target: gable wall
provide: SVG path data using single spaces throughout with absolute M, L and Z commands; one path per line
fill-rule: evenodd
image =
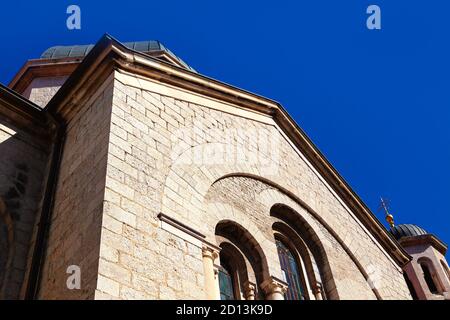
M 330 255 L 339 298 L 374 298 L 374 294 L 364 277 L 370 276 L 382 299 L 410 299 L 409 294 L 400 269 L 330 188 L 286 138 L 272 120 L 262 115 L 246 111 L 227 104 L 164 85 L 116 72 L 115 77 L 105 196 L 105 210 L 101 243 L 99 273 L 102 279 L 97 288 L 96 298 L 204 298 L 204 280 L 201 249 L 198 245 L 163 229 L 157 215 L 161 212 L 204 234 L 208 241 L 215 242 L 214 229 L 221 215 L 211 211 L 206 197 L 215 182 L 227 175 L 243 173 L 266 179 L 282 187 L 278 192 L 288 191 L 302 201 L 326 222 L 340 240 L 330 239 L 317 219 L 310 219 L 327 250 L 343 253 Z M 222 199 L 221 203 L 227 202 L 229 212 L 245 212 L 234 216 L 239 221 L 248 221 L 249 226 L 267 245 L 266 249 L 272 275 L 281 276 L 269 226 L 272 222 L 268 210 L 273 203 L 266 204 L 265 211 L 253 210 L 254 203 L 248 202 L 245 210 L 236 210 L 238 194 L 229 194 L 229 199 Z M 246 153 L 244 160 L 219 163 L 213 160 L 216 148 L 230 148 L 229 155 Z M 352 281 L 359 283 L 360 292 L 355 292 Z M 270 137 L 273 144 L 267 149 L 266 136 Z M 242 198 L 253 190 L 242 189 Z M 342 246 L 346 247 L 353 257 L 348 256 Z

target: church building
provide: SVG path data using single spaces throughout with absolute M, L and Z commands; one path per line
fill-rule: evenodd
M 235 300 L 323 300 L 450 299 L 450 272 L 445 256 L 448 246 L 419 226 L 408 224 L 395 225 L 392 217 L 387 211 L 388 228 L 381 223 L 279 103 L 200 74 L 158 41 L 122 43 L 105 34 L 95 45 L 58 46 L 49 48 L 38 58 L 27 61 L 7 86 L 0 85 L 0 299 L 212 299 Z

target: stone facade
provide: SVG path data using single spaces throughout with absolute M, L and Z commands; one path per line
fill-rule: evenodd
M 66 119 L 66 133 L 57 186 L 54 209 L 49 234 L 47 253 L 44 266 L 39 298 L 44 299 L 94 299 L 94 289 L 96 285 L 99 256 L 100 236 L 105 188 L 105 178 L 107 159 L 108 141 L 111 113 L 112 87 L 112 80 L 107 80 L 76 112 Z M 81 272 L 81 290 L 68 290 L 66 284 L 68 276 L 67 268 L 72 265 L 80 266 Z
M 267 258 L 269 274 L 282 278 L 271 225 L 277 220 L 270 216 L 271 207 L 280 203 L 294 209 L 306 220 L 324 244 L 335 283 L 335 297 L 342 299 L 376 299 L 366 277 L 373 273 L 379 294 L 383 299 L 410 298 L 400 270 L 371 236 L 283 136 L 275 126 L 217 110 L 217 102 L 199 104 L 177 97 L 176 90 L 170 95 L 162 95 L 163 86 L 153 85 L 154 91 L 131 85 L 136 79 L 117 72 L 114 84 L 114 91 L 106 184 L 105 203 L 99 273 L 102 277 L 98 287 L 98 297 L 131 298 L 201 298 L 203 293 L 203 273 L 201 249 L 161 229 L 156 216 L 162 212 L 206 235 L 206 240 L 215 243 L 215 225 L 224 220 L 233 220 L 244 226 L 260 243 Z M 226 148 L 229 140 L 231 153 L 238 150 L 257 161 L 239 160 L 232 154 L 233 161 L 207 163 L 206 156 L 214 153 L 214 146 L 222 145 Z M 266 146 L 258 145 L 258 138 L 247 133 L 268 136 L 279 144 L 280 151 L 276 159 L 271 159 Z M 191 156 L 205 156 L 198 164 L 191 162 Z M 315 217 L 320 216 L 327 224 L 326 228 Z M 295 194 L 303 203 L 292 198 L 289 194 Z M 306 210 L 304 204 L 314 211 L 315 215 Z M 327 228 L 334 230 L 335 235 L 330 234 Z M 351 258 L 342 246 L 352 253 Z M 259 166 L 258 160 L 266 167 Z
M 119 45 L 102 39 L 96 50 L 100 52 L 102 42 L 109 51 L 84 61 L 67 81 L 62 77 L 35 78 L 24 93 L 29 99 L 46 108 L 42 111 L 61 122 L 63 147 L 58 170 L 42 269 L 39 273 L 36 298 L 43 299 L 218 299 L 220 294 L 218 276 L 224 269 L 223 259 L 238 257 L 234 262 L 238 267 L 240 285 L 234 296 L 243 299 L 281 299 L 289 286 L 280 262 L 277 242 L 284 239 L 296 248 L 307 297 L 311 299 L 412 299 L 403 275 L 401 259 L 393 253 L 402 254 L 398 243 L 393 241 L 390 248 L 386 243 L 392 241 L 384 230 L 379 234 L 361 218 L 348 199 L 343 197 L 292 138 L 282 124 L 260 106 L 248 108 L 237 97 L 227 100 L 217 93 L 197 88 L 193 80 L 187 84 L 176 78 L 182 65 L 172 70 L 168 63 L 144 56 L 134 57 L 124 47 L 120 60 L 115 53 Z M 0 194 L 7 205 L 9 189 L 13 188 L 19 196 L 25 169 L 29 185 L 21 208 L 27 234 L 21 255 L 15 254 L 15 259 L 22 259 L 14 289 L 7 290 L 15 298 L 24 298 L 34 244 L 34 233 L 42 229 L 37 223 L 50 163 L 49 151 L 44 147 L 36 149 L 31 138 L 19 139 L 0 127 L 1 147 L 8 148 L 2 155 L 7 163 L 0 168 L 0 178 L 10 184 L 1 184 Z M 69 266 L 78 266 L 81 271 L 81 287 L 72 291 L 67 284 Z M 129 72 L 130 65 L 143 63 L 150 72 Z M 0 227 L 0 237 L 8 237 L 10 227 L 3 223 Z M 232 89 L 216 85 L 215 89 L 224 95 Z M 0 254 L 0 271 L 5 262 L 8 256 Z M 255 104 L 272 103 L 255 96 Z M 156 74 L 155 66 L 160 67 L 164 74 Z M 187 79 L 195 77 L 190 70 Z M 21 88 L 19 76 L 15 81 Z M 127 64 L 119 62 L 127 57 Z M 244 97 L 251 94 L 238 92 Z M 49 139 L 47 145 L 55 143 Z

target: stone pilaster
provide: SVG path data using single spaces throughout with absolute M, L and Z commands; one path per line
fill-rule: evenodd
M 218 249 L 205 245 L 202 248 L 202 253 L 204 272 L 204 279 L 206 298 L 208 300 L 220 300 L 220 291 L 218 277 L 218 266 L 217 268 L 218 263 L 219 253 Z

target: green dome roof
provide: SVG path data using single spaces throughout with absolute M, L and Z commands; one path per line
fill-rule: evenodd
M 90 51 L 95 45 L 90 44 L 88 45 L 57 46 L 51 47 L 45 50 L 42 54 L 40 58 L 44 59 L 76 58 L 77 57 L 82 58 L 87 55 Z M 178 62 L 186 68 L 192 71 L 196 71 L 192 68 L 181 59 L 175 55 L 161 43 L 155 40 L 151 40 L 149 41 L 127 42 L 121 43 L 126 47 L 133 50 L 144 53 L 159 52 L 163 51 L 167 53 L 177 60 Z

